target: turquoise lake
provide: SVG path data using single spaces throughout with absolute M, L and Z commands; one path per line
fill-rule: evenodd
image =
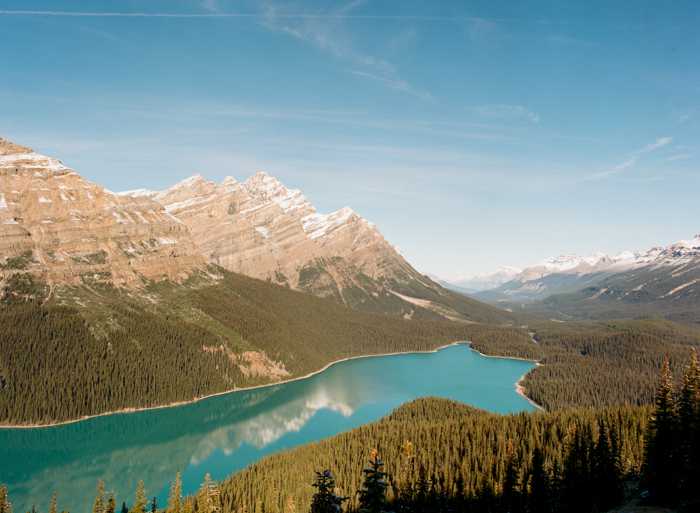
M 120 509 L 123 500 L 131 508 L 139 480 L 143 479 L 150 498 L 156 496 L 160 507 L 166 506 L 170 484 L 178 471 L 182 475 L 184 493 L 196 492 L 208 471 L 214 479 L 221 479 L 270 453 L 330 436 L 378 419 L 403 403 L 422 396 L 438 396 L 456 400 L 494 412 L 508 413 L 535 408 L 515 392 L 515 383 L 535 365 L 531 362 L 484 357 L 461 344 L 430 353 L 418 353 L 362 358 L 341 362 L 309 378 L 272 386 L 220 395 L 181 406 L 103 416 L 65 425 L 30 429 L 0 429 L 0 483 L 7 484 L 9 499 L 16 513 L 23 513 L 36 505 L 37 511 L 48 511 L 52 492 L 57 491 L 57 509 L 78 513 L 92 511 L 95 487 L 100 479 L 104 480 L 107 492 L 114 491 Z

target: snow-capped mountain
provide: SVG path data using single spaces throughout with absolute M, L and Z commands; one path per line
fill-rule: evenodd
M 690 270 L 700 267 L 700 235 L 688 240 L 681 240 L 666 247 L 661 246 L 645 251 L 624 251 L 612 256 L 595 252 L 585 256 L 563 255 L 549 258 L 535 265 L 524 269 L 510 280 L 476 297 L 486 301 L 497 301 L 509 298 L 516 299 L 539 299 L 555 293 L 566 293 L 608 282 L 630 275 L 640 276 L 654 270 L 658 272 L 665 269 L 672 275 L 687 273 L 691 276 Z M 639 290 L 645 288 L 642 283 Z M 657 277 L 656 282 L 661 278 Z
M 508 266 L 503 266 L 496 271 L 488 274 L 483 273 L 471 278 L 456 278 L 443 280 L 445 286 L 459 291 L 468 292 L 475 292 L 493 289 L 513 279 L 522 272 L 522 269 Z

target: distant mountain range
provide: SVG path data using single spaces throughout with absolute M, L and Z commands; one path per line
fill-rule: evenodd
M 346 207 L 328 215 L 320 214 L 299 190 L 291 190 L 266 173 L 259 173 L 240 183 L 230 176 L 217 185 L 197 174 L 161 192 L 140 189 L 116 194 L 86 180 L 56 160 L 0 138 L 0 285 L 16 273 L 29 274 L 50 286 L 87 286 L 105 284 L 136 290 L 150 283 L 166 280 L 181 282 L 196 272 L 205 272 L 212 263 L 226 269 L 315 294 L 352 307 L 409 318 L 449 318 L 503 323 L 503 313 L 446 289 L 417 272 L 384 237 L 375 225 Z
M 666 247 L 661 246 L 642 252 L 625 251 L 613 256 L 597 252 L 582 256 L 566 255 L 549 258 L 536 265 L 523 269 L 503 268 L 495 273 L 453 283 L 440 282 L 445 286 L 458 290 L 472 286 L 471 297 L 512 310 L 536 312 L 551 316 L 552 312 L 557 313 L 564 319 L 575 317 L 611 318 L 642 314 L 660 315 L 677 321 L 694 323 L 700 321 L 700 235 L 688 240 L 681 240 Z

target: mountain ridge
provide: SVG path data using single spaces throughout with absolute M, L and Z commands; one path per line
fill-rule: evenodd
M 503 323 L 509 320 L 499 311 L 449 291 L 419 274 L 373 224 L 346 207 L 330 214 L 320 214 L 299 190 L 288 188 L 262 171 L 241 182 L 227 176 L 219 185 L 196 174 L 162 191 L 140 189 L 115 193 L 84 179 L 59 161 L 2 139 L 0 143 L 0 288 L 15 274 L 28 274 L 50 286 L 88 286 L 106 284 L 133 289 L 164 280 L 180 282 L 214 264 L 225 269 L 329 298 L 351 307 L 409 318 L 451 319 Z

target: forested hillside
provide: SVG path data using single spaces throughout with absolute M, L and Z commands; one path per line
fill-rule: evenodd
M 650 405 L 653 401 L 657 374 L 665 358 L 669 359 L 673 372 L 680 375 L 691 348 L 700 346 L 700 330 L 651 317 L 643 317 L 632 320 L 566 323 L 553 322 L 531 317 L 526 320 L 533 335 L 532 341 L 515 340 L 506 342 L 486 339 L 475 341 L 471 346 L 482 353 L 498 356 L 519 357 L 539 361 L 540 365 L 527 374 L 522 383 L 527 390 L 527 396 L 548 410 L 576 407 L 606 407 L 614 405 Z
M 359 311 L 316 296 L 215 268 L 216 276 L 200 274 L 181 285 L 163 281 L 136 293 L 102 284 L 76 288 L 45 287 L 27 275 L 16 274 L 6 285 L 0 307 L 0 363 L 2 386 L 0 393 L 0 424 L 53 423 L 126 408 L 143 408 L 190 400 L 209 394 L 293 378 L 317 371 L 333 361 L 355 356 L 430 350 L 458 341 L 489 339 L 527 341 L 528 335 L 520 328 L 455 322 L 410 320 Z

